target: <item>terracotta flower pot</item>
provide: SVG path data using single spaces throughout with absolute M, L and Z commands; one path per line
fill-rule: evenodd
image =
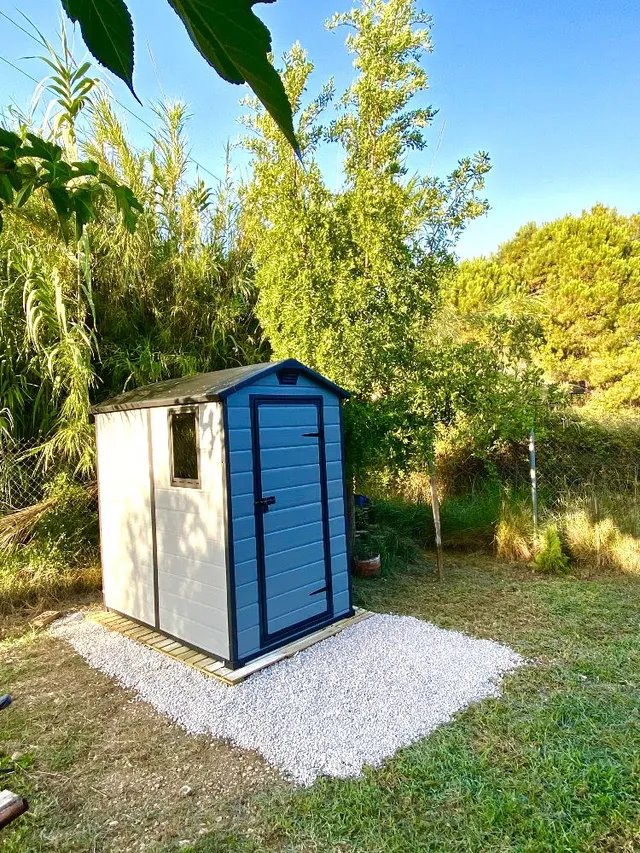
M 356 557 L 354 561 L 354 573 L 363 577 L 375 577 L 379 575 L 381 571 L 381 559 L 379 554 L 375 556 L 367 558 L 360 558 Z

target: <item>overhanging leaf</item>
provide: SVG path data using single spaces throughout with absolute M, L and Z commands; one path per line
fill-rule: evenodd
M 103 179 L 102 183 L 111 187 L 116 204 L 118 210 L 122 216 L 125 227 L 130 233 L 134 233 L 137 219 L 135 211 L 142 212 L 143 207 L 129 188 Z
M 34 187 L 34 182 L 29 182 L 24 184 L 20 190 L 16 194 L 14 199 L 14 203 L 17 208 L 24 206 L 30 197 L 33 191 Z
M 14 195 L 14 189 L 9 179 L 6 175 L 0 175 L 0 200 L 9 204 L 13 201 Z
M 99 165 L 94 161 L 87 160 L 89 161 L 75 161 L 71 163 L 73 171 L 72 177 L 89 176 L 97 177 L 99 172 Z
M 4 128 L 0 127 L 0 147 L 14 149 L 21 145 L 21 138 L 15 133 Z
M 95 219 L 95 212 L 93 204 L 93 192 L 88 188 L 81 188 L 74 191 L 71 198 L 71 202 L 76 215 L 75 230 L 76 240 L 81 240 L 85 225 Z
M 104 66 L 125 82 L 133 94 L 134 41 L 132 20 L 124 0 L 62 0 L 63 7 L 71 20 L 79 23 L 85 43 L 95 58 Z
M 70 214 L 71 198 L 69 191 L 62 187 L 48 186 L 47 191 L 53 203 L 60 220 L 66 220 Z
M 297 153 L 299 149 L 293 126 L 292 111 L 281 78 L 267 57 L 271 49 L 271 37 L 268 29 L 251 9 L 256 2 L 274 2 L 274 0 L 168 0 L 184 24 L 193 43 L 201 54 L 223 79 L 236 84 L 247 83 L 258 97 Z
M 26 138 L 30 144 L 23 146 L 17 150 L 17 154 L 21 157 L 35 157 L 50 163 L 54 163 L 61 160 L 63 152 L 59 145 L 43 139 L 32 133 L 27 133 Z

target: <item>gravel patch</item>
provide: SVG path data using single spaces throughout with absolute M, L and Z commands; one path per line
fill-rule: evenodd
M 320 774 L 342 778 L 358 776 L 365 765 L 379 766 L 399 749 L 423 738 L 471 703 L 498 696 L 501 675 L 525 663 L 524 659 L 505 645 L 438 628 L 411 616 L 374 615 L 336 635 L 258 673 L 236 687 L 227 686 L 90 620 L 62 619 L 52 625 L 50 633 L 70 643 L 89 665 L 108 675 L 189 732 L 228 740 L 243 748 L 255 750 L 297 784 L 310 785 Z

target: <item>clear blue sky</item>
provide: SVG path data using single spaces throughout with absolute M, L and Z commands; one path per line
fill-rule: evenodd
M 577 213 L 601 200 L 625 213 L 640 211 L 640 4 L 635 0 L 450 0 L 426 0 L 422 7 L 434 17 L 434 53 L 425 60 L 431 87 L 427 101 L 440 110 L 430 134 L 430 148 L 410 165 L 444 175 L 459 157 L 483 149 L 489 152 L 494 166 L 487 182 L 487 193 L 492 209 L 487 217 L 469 226 L 457 249 L 462 258 L 490 252 L 528 221 L 548 221 L 569 212 Z M 121 103 L 150 120 L 148 103 L 163 96 L 187 101 L 193 117 L 189 129 L 194 157 L 213 173 L 221 174 L 224 142 L 237 138 L 240 89 L 223 83 L 204 63 L 190 43 L 180 21 L 163 0 L 129 0 L 137 35 L 135 86 L 145 107 L 140 107 L 117 80 L 111 86 Z M 255 7 L 272 31 L 276 57 L 299 39 L 316 65 L 313 82 L 318 87 L 333 74 L 339 91 L 348 85 L 353 71 L 344 46 L 342 32 L 327 33 L 322 22 L 332 13 L 350 8 L 349 0 L 279 0 L 274 4 Z M 22 58 L 34 53 L 36 45 L 0 17 L 3 56 L 37 78 L 44 74 L 37 62 Z M 10 66 L 0 62 L 0 102 L 26 105 L 34 84 Z M 22 0 L 18 7 L 49 37 L 54 37 L 60 12 L 57 0 Z M 129 116 L 128 123 L 135 141 L 142 145 L 148 129 Z M 15 0 L 0 0 L 0 10 L 18 20 Z M 339 163 L 323 161 L 328 180 L 334 181 Z

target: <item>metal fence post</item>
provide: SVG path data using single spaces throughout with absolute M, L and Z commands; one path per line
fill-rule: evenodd
M 536 451 L 535 432 L 533 426 L 530 431 L 529 448 L 530 467 L 531 489 L 531 493 L 533 516 L 534 538 L 534 548 L 537 547 L 538 519 L 538 505 L 537 482 Z

